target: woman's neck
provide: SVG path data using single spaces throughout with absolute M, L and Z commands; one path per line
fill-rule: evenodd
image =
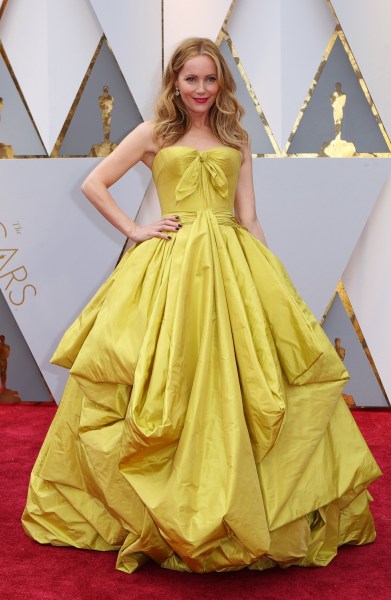
M 193 129 L 199 131 L 205 130 L 210 131 L 209 116 L 208 114 L 191 114 L 189 115 L 191 122 L 190 130 L 191 129 Z

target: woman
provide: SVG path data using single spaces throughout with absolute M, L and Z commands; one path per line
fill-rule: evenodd
M 84 194 L 113 225 L 136 243 L 67 332 L 52 361 L 70 369 L 70 377 L 58 412 L 33 470 L 23 522 L 27 533 L 39 542 L 106 550 L 119 550 L 117 568 L 131 573 L 149 557 L 165 567 L 198 572 L 243 568 L 263 569 L 275 565 L 326 565 L 342 543 L 362 544 L 372 541 L 375 535 L 366 489 L 380 472 L 340 395 L 348 374 L 319 325 L 294 289 L 280 263 L 267 248 L 256 214 L 248 140 L 239 122 L 242 111 L 234 97 L 234 81 L 218 49 L 210 40 L 194 38 L 179 45 L 166 69 L 155 121 L 140 125 L 89 176 L 83 185 Z M 151 168 L 159 196 L 163 218 L 147 227 L 138 226 L 117 206 L 107 189 L 140 159 Z

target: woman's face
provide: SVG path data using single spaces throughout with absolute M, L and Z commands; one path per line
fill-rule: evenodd
M 209 56 L 202 54 L 188 60 L 183 66 L 175 83 L 180 92 L 181 97 L 184 104 L 190 114 L 199 115 L 206 114 L 214 103 L 219 89 L 216 66 L 213 60 Z

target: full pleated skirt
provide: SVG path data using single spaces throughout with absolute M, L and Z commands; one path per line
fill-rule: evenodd
M 206 210 L 182 215 L 183 228 L 168 241 L 155 238 L 133 247 L 63 337 L 52 361 L 71 370 L 61 404 L 33 469 L 23 521 L 26 533 L 39 542 L 118 552 L 117 568 L 130 573 L 149 558 L 168 568 L 198 572 L 291 565 L 311 566 L 328 564 L 341 544 L 362 544 L 374 541 L 375 533 L 366 487 L 381 474 L 340 394 L 349 375 L 319 325 L 294 288 L 279 260 L 266 248 L 230 217 Z

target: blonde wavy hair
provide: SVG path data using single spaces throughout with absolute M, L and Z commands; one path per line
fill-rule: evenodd
M 202 54 L 209 56 L 215 62 L 219 88 L 215 102 L 209 112 L 209 124 L 214 135 L 222 144 L 243 151 L 244 146 L 248 144 L 248 135 L 239 122 L 245 111 L 235 97 L 236 85 L 228 66 L 218 47 L 210 39 L 193 37 L 183 41 L 174 52 L 164 72 L 161 92 L 156 105 L 156 113 L 154 129 L 154 139 L 159 146 L 164 147 L 172 145 L 181 139 L 191 126 L 191 121 L 181 97 L 175 95 L 175 82 L 185 63 L 190 59 Z

